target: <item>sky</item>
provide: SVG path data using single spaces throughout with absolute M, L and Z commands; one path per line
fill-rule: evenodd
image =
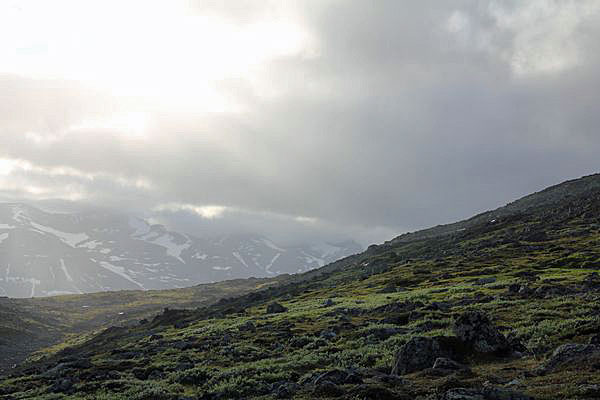
M 599 171 L 600 133 L 600 2 L 593 0 L 468 1 L 464 0 L 377 1 L 347 0 L 264 1 L 0 0 L 0 200 L 85 207 L 106 207 L 140 214 L 194 234 L 257 232 L 283 242 L 354 239 L 364 244 L 381 242 L 404 232 L 458 220 L 501 205 L 555 183 Z

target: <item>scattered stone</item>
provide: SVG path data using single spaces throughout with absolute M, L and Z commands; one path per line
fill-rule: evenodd
M 534 291 L 534 290 L 527 286 L 523 285 L 524 286 L 521 286 L 518 293 L 523 297 L 528 297 L 532 295 Z
M 174 328 L 179 329 L 184 329 L 189 326 L 189 324 L 185 322 L 180 321 L 173 323 Z
M 268 305 L 266 310 L 267 314 L 282 313 L 286 312 L 289 310 L 287 308 L 276 302 L 273 302 Z
M 344 384 L 348 376 L 348 372 L 342 370 L 336 369 L 331 370 L 321 374 L 316 377 L 313 382 L 314 385 L 318 385 L 323 382 L 327 381 L 332 382 L 336 384 Z
M 405 399 L 405 397 L 400 397 L 396 394 L 388 389 L 380 386 L 368 385 L 365 384 L 354 387 L 351 392 L 353 398 L 357 398 L 363 400 L 394 400 Z
M 476 351 L 480 353 L 503 353 L 510 350 L 510 346 L 508 341 L 491 322 L 486 314 L 476 311 L 470 311 L 464 313 L 457 318 L 454 324 L 454 332 L 458 338 L 470 346 Z
M 325 330 L 321 332 L 320 337 L 323 339 L 327 340 L 331 340 L 337 337 L 337 335 L 334 331 L 330 330 Z
M 345 394 L 345 391 L 333 382 L 325 380 L 316 385 L 312 393 L 317 396 L 332 397 L 339 397 Z
M 476 285 L 484 285 L 497 282 L 495 281 L 498 279 L 494 277 L 484 277 L 486 278 L 481 278 L 476 281 L 475 284 Z
M 322 306 L 325 307 L 329 307 L 334 305 L 335 304 L 333 300 L 331 298 L 327 298 L 329 299 L 324 300 Z
M 441 357 L 451 358 L 454 352 L 452 344 L 448 342 L 452 339 L 445 337 L 413 337 L 404 345 L 400 349 L 396 355 L 394 365 L 392 370 L 392 374 L 397 375 L 402 375 L 422 370 L 433 367 L 436 360 Z
M 393 284 L 388 284 L 380 290 L 377 292 L 383 294 L 396 293 L 397 291 L 397 289 L 395 285 Z
M 254 332 L 256 331 L 256 327 L 252 321 L 248 321 L 239 327 L 239 331 L 245 331 Z
M 587 276 L 584 280 L 583 282 L 586 287 L 591 288 L 596 288 L 600 287 L 600 276 L 597 272 L 593 272 Z
M 55 393 L 69 393 L 73 387 L 73 381 L 69 378 L 64 378 L 56 381 L 53 384 L 49 389 L 50 392 Z
M 534 400 L 531 396 L 505 389 L 490 387 L 485 387 L 480 389 L 458 388 L 450 389 L 443 395 L 441 400 Z
M 466 369 L 467 367 L 451 359 L 443 357 L 438 357 L 435 361 L 433 365 L 433 369 L 454 370 L 454 371 L 459 370 Z
M 593 398 L 597 398 L 600 397 L 600 385 L 596 384 L 588 384 L 584 385 L 580 385 L 578 388 L 578 391 L 580 395 Z
M 284 382 L 273 385 L 275 386 L 274 393 L 275 397 L 281 399 L 292 398 L 294 393 L 299 389 L 299 385 L 295 383 L 291 382 Z
M 519 293 L 520 288 L 521 290 L 521 286 L 522 285 L 514 283 L 516 284 L 510 284 L 508 287 L 508 292 L 514 294 Z
M 552 372 L 560 368 L 564 368 L 576 365 L 579 368 L 583 368 L 583 365 L 592 361 L 600 360 L 600 346 L 593 344 L 564 344 L 555 349 L 555 350 L 549 359 L 538 368 L 538 373 L 545 374 Z

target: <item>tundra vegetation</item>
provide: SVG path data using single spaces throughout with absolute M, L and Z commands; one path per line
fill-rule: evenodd
M 57 343 L 37 350 L 15 368 L 6 369 L 0 381 L 0 399 L 256 399 L 296 398 L 492 400 L 547 399 L 592 399 L 600 396 L 600 177 L 595 175 L 555 186 L 469 220 L 403 235 L 356 255 L 303 274 L 272 279 L 227 282 L 195 288 L 153 293 L 133 292 L 62 297 L 37 301 L 35 311 L 29 299 L 11 305 L 13 312 L 29 307 L 28 325 L 55 330 Z M 95 316 L 100 322 L 91 323 L 84 314 L 64 316 L 58 302 L 80 304 L 96 296 L 108 302 Z M 122 309 L 129 314 L 123 321 L 106 320 L 106 316 Z M 156 314 L 156 307 L 170 306 Z

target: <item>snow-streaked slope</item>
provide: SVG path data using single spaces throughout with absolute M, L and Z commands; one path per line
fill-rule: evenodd
M 260 235 L 234 235 L 203 239 L 168 230 L 163 226 L 150 224 L 141 218 L 103 211 L 74 214 L 53 214 L 22 204 L 0 204 L 0 295 L 22 297 L 130 289 L 161 289 L 191 286 L 195 284 L 237 278 L 272 276 L 282 273 L 293 273 L 309 270 L 362 250 L 358 245 L 352 242 L 337 245 L 324 243 L 310 246 L 294 247 L 281 246 Z

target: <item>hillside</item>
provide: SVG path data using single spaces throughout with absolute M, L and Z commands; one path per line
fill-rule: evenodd
M 333 243 L 318 243 L 300 246 L 282 246 L 261 235 L 250 234 L 200 238 L 179 232 L 170 231 L 164 225 L 152 224 L 135 216 L 99 210 L 80 213 L 50 213 L 25 204 L 0 203 L 0 295 L 11 297 L 33 297 L 124 290 L 153 290 L 178 288 L 231 279 L 255 277 L 271 277 L 284 273 L 297 273 L 322 266 L 339 258 L 360 252 L 362 248 L 355 242 Z
M 465 221 L 402 236 L 316 270 L 270 282 L 269 288 L 247 288 L 249 292 L 181 310 L 168 309 L 136 323 L 110 327 L 98 334 L 74 337 L 57 347 L 43 351 L 7 373 L 0 383 L 0 399 L 182 399 L 297 398 L 486 400 L 555 399 L 590 399 L 600 397 L 600 176 L 596 175 L 558 185 Z

